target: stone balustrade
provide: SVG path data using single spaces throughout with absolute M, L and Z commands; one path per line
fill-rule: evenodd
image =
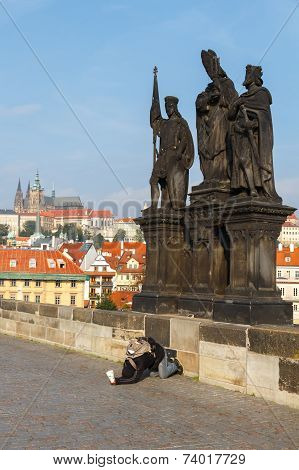
M 184 367 L 184 375 L 198 377 L 199 381 L 252 395 L 261 396 L 267 400 L 299 409 L 299 326 L 273 326 L 269 325 L 249 326 L 214 322 L 210 320 L 167 315 L 160 315 L 132 312 L 96 310 L 34 303 L 1 299 L 0 304 L 0 332 L 55 345 L 117 361 L 123 360 L 128 338 L 139 336 L 152 336 L 180 360 Z

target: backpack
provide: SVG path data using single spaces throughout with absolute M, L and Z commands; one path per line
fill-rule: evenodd
M 151 346 L 145 339 L 141 338 L 135 338 L 131 340 L 130 339 L 126 352 L 126 358 L 135 370 L 137 369 L 134 359 L 141 356 L 146 353 L 151 353 Z

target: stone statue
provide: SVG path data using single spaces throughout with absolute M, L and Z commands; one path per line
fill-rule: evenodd
M 185 207 L 186 199 L 188 190 L 189 170 L 194 162 L 194 146 L 192 136 L 188 124 L 182 117 L 177 108 L 178 98 L 171 96 L 165 97 L 165 106 L 168 119 L 164 119 L 161 114 L 157 78 L 157 69 L 155 66 L 154 73 L 154 78 L 153 97 L 150 115 L 150 123 L 153 130 L 154 142 L 154 156 L 153 169 L 150 181 L 151 189 L 151 208 L 157 208 L 161 190 L 161 207 L 166 208 L 179 209 Z M 159 152 L 156 148 L 156 138 L 160 138 Z
M 201 54 L 202 62 L 207 73 L 212 81 L 203 92 L 199 94 L 196 100 L 196 121 L 198 144 L 198 151 L 200 159 L 201 170 L 204 177 L 204 183 L 208 183 L 216 187 L 222 184 L 229 188 L 230 174 L 230 163 L 231 157 L 229 137 L 229 130 L 230 124 L 227 116 L 229 106 L 238 96 L 233 83 L 227 76 L 227 75 L 220 65 L 220 61 L 215 52 L 209 49 L 208 51 L 202 50 Z
M 274 200 L 281 201 L 275 189 L 274 178 L 272 153 L 273 143 L 273 135 L 272 120 L 270 106 L 272 103 L 272 98 L 269 90 L 263 87 L 262 72 L 262 68 L 258 66 L 247 65 L 246 70 L 246 75 L 243 84 L 248 90 L 232 103 L 229 112 L 229 119 L 233 121 L 232 130 L 233 165 L 232 169 L 231 188 L 239 192 L 245 191 L 253 197 L 259 196 Z

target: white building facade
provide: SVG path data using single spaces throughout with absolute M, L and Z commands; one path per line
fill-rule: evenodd
M 295 248 L 292 243 L 288 249 L 284 248 L 280 244 L 277 254 L 276 283 L 281 292 L 281 295 L 283 300 L 292 302 L 293 306 L 294 319 L 294 323 L 299 324 L 299 248 Z

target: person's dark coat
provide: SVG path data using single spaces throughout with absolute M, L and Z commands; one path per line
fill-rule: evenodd
M 159 364 L 165 356 L 165 352 L 162 346 L 158 343 L 151 337 L 143 337 L 151 346 L 151 352 L 148 352 L 134 359 L 134 362 L 136 366 L 136 370 L 133 366 L 128 359 L 125 360 L 122 371 L 122 376 L 115 379 L 116 385 L 123 384 L 130 384 L 138 382 L 142 378 L 143 374 L 146 370 L 153 371 L 157 371 Z

